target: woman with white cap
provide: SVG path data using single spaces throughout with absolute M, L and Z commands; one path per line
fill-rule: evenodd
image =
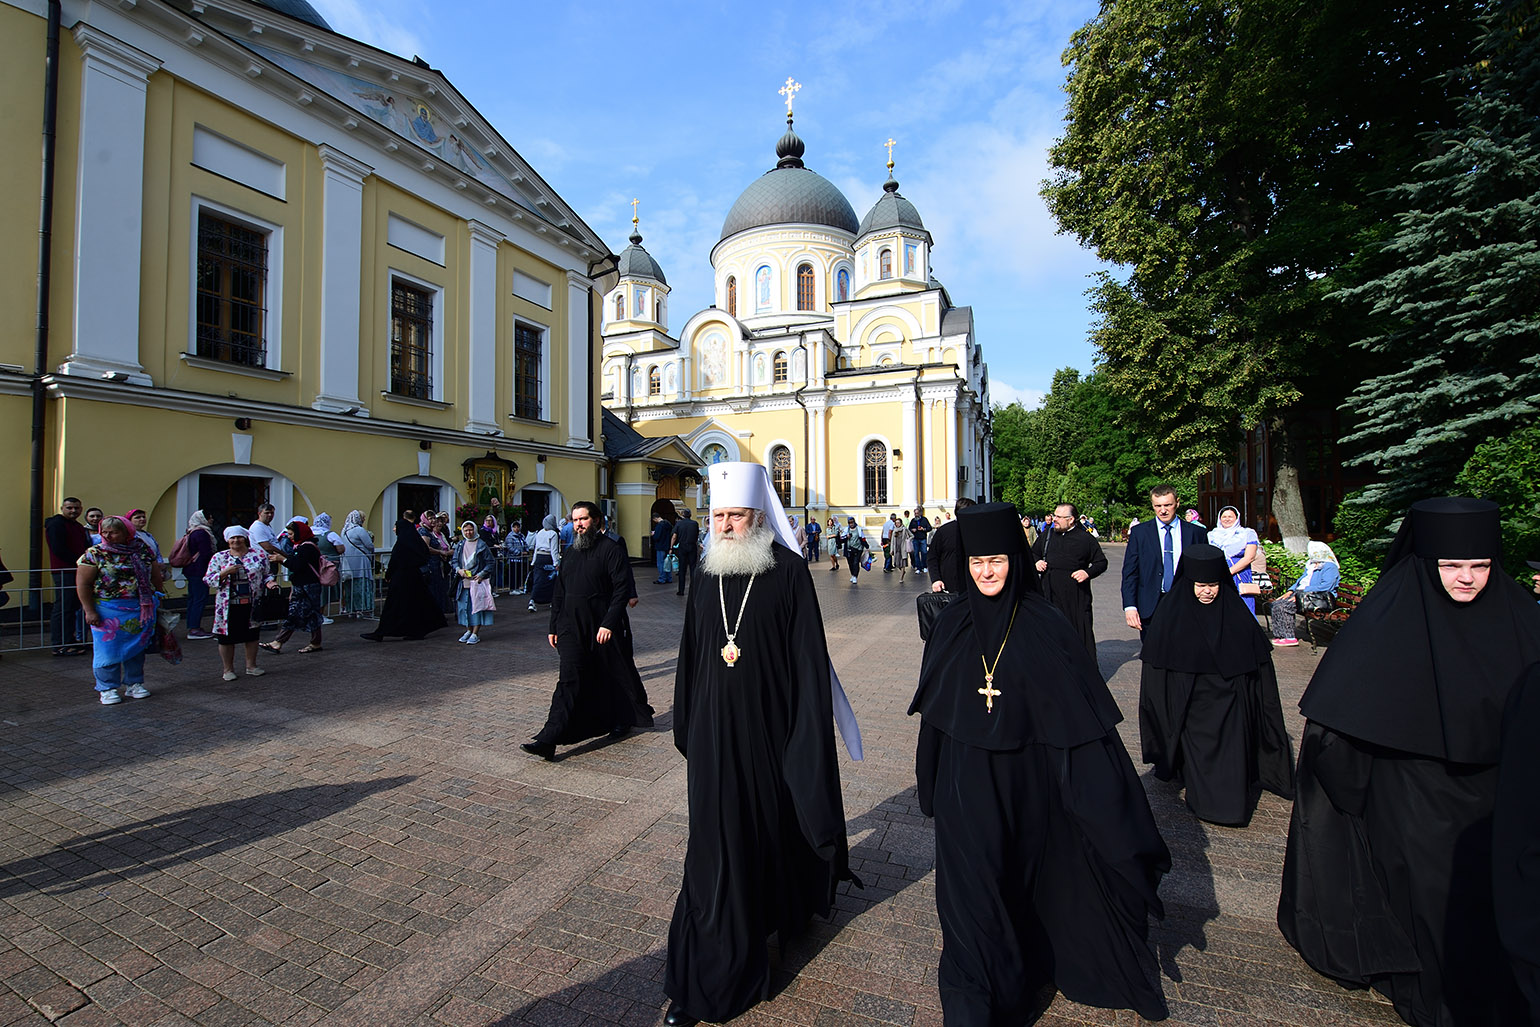
M 234 665 L 235 646 L 244 646 L 246 675 L 256 677 L 265 673 L 257 665 L 259 631 L 251 619 L 252 606 L 264 590 L 277 589 L 278 585 L 272 574 L 270 560 L 265 552 L 251 547 L 247 529 L 237 524 L 224 529 L 223 536 L 229 548 L 212 555 L 203 581 L 216 591 L 213 629 L 223 667 L 223 681 L 234 681 L 237 677 Z

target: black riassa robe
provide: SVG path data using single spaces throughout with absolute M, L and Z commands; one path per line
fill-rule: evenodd
M 688 762 L 689 837 L 682 884 L 670 928 L 664 992 L 692 1016 L 711 1022 L 729 1021 L 766 997 L 770 983 L 767 938 L 779 930 L 782 942 L 799 932 L 813 914 L 828 915 L 838 881 L 849 877 L 847 838 L 836 755 L 829 659 L 819 607 L 808 567 L 801 556 L 774 542 L 775 567 L 754 577 L 734 640 L 742 655 L 731 668 L 719 653 L 727 643 L 720 580 L 729 623 L 736 622 L 749 577 L 719 578 L 703 571 L 692 587 L 679 651 L 674 710 L 675 745 Z
M 952 602 L 939 616 L 925 650 L 919 688 L 909 711 L 923 717 L 915 764 L 921 811 L 935 818 L 937 908 L 944 936 L 938 983 L 947 1027 L 1020 1027 L 1052 986 L 1074 1001 L 1099 1007 L 1133 1009 L 1148 1020 L 1164 1019 L 1167 1010 L 1147 943 L 1147 915 L 1164 916 L 1156 887 L 1171 863 L 1140 782 L 1114 727 L 1122 717 L 1076 631 L 1041 595 L 1024 594 L 996 669 L 994 711 L 986 713 L 983 664 L 968 602 Z
M 627 602 L 631 591 L 627 562 L 621 545 L 600 534 L 590 550 L 569 547 L 562 561 L 553 596 L 549 631 L 557 636 L 560 665 L 558 685 L 553 695 L 547 722 L 535 739 L 538 744 L 570 744 L 625 728 L 649 725 L 653 717 L 631 653 L 628 636 Z M 609 642 L 599 645 L 595 636 L 601 626 L 613 632 Z
M 1388 568 L 1335 637 L 1300 704 L 1306 719 L 1277 914 L 1281 932 L 1312 968 L 1346 986 L 1370 986 L 1388 997 L 1403 1020 L 1419 1027 L 1506 1027 L 1525 1023 L 1530 1012 L 1499 939 L 1493 895 L 1493 811 L 1497 793 L 1502 711 L 1521 668 L 1540 660 L 1540 610 L 1494 562 L 1487 588 L 1472 603 L 1457 605 L 1443 593 L 1434 560 L 1410 556 Z
M 1540 744 L 1540 663 L 1531 667 L 1511 695 L 1503 720 L 1503 743 L 1493 821 L 1493 889 L 1498 931 L 1518 982 L 1530 1004 L 1532 1022 L 1540 1026 Z
M 442 609 L 433 597 L 422 571 L 431 556 L 416 527 L 409 521 L 400 518 L 395 525 L 396 540 L 384 573 L 384 579 L 387 583 L 385 602 L 376 628 L 370 635 L 376 638 L 395 636 L 416 640 L 446 625 Z
M 1078 570 L 1085 570 L 1092 580 L 1106 571 L 1108 562 L 1097 540 L 1077 524 L 1066 532 L 1054 529 L 1039 536 L 1032 548 L 1033 560 L 1047 560 L 1047 571 L 1041 574 L 1043 594 L 1065 615 L 1082 639 L 1093 659 L 1096 655 L 1090 580 L 1078 583 L 1071 575 Z

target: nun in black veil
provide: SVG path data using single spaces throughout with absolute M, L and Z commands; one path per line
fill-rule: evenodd
M 1371 987 L 1388 997 L 1403 1020 L 1420 1027 L 1495 1027 L 1528 1023 L 1529 1011 L 1500 945 L 1493 898 L 1493 817 L 1504 705 L 1525 669 L 1540 660 L 1540 607 L 1501 569 L 1498 507 L 1488 501 L 1442 497 L 1413 504 L 1391 548 L 1383 575 L 1350 616 L 1324 657 L 1299 705 L 1306 718 L 1277 919 L 1284 935 L 1314 969 L 1346 986 Z
M 421 572 L 431 555 L 416 526 L 402 517 L 395 522 L 396 539 L 383 577 L 388 584 L 385 601 L 376 630 L 360 636 L 371 641 L 382 641 L 386 637 L 403 637 L 410 640 L 417 640 L 446 625 L 441 606 L 435 601 Z
M 1284 723 L 1269 641 L 1239 595 L 1223 550 L 1207 544 L 1185 547 L 1161 613 L 1145 632 L 1139 714 L 1144 763 L 1153 764 L 1155 777 L 1183 782 L 1187 806 L 1202 820 L 1227 826 L 1245 826 L 1253 813 L 1262 787 L 1286 799 L 1293 799 L 1293 756 Z
M 963 599 L 940 612 L 925 649 L 918 690 L 909 711 L 922 717 L 916 760 L 919 807 L 935 820 L 937 909 L 944 937 L 938 980 L 946 1027 L 1018 1027 L 1045 1009 L 1056 988 L 1072 1001 L 1100 1007 L 1133 1009 L 1148 1020 L 1163 1019 L 1168 1013 L 1147 943 L 1147 915 L 1164 916 L 1156 887 L 1171 863 L 1136 773 L 1114 727 L 1122 717 L 1076 629 L 1038 590 L 1015 509 L 1000 502 L 961 510 L 957 520 L 968 568 Z

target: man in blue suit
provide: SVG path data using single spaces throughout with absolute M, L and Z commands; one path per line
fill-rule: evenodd
M 1122 595 L 1126 621 L 1129 627 L 1142 632 L 1164 593 L 1170 589 L 1176 565 L 1186 547 L 1207 542 L 1207 530 L 1192 524 L 1180 521 L 1177 516 L 1177 495 L 1170 484 L 1160 484 L 1151 490 L 1151 500 L 1156 519 L 1139 523 L 1130 530 L 1122 571 Z

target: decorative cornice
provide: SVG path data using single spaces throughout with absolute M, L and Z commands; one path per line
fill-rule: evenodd
M 127 77 L 141 83 L 164 65 L 162 61 L 104 32 L 85 22 L 78 22 L 71 31 L 86 58 L 100 61 Z
M 374 168 L 327 144 L 322 143 L 317 146 L 318 153 L 321 160 L 324 172 L 331 173 L 341 177 L 354 180 L 360 183 L 374 172 Z
M 284 424 L 319 430 L 353 433 L 486 449 L 488 435 L 376 418 L 366 418 L 235 397 L 221 397 L 159 388 L 151 389 L 127 384 L 55 374 L 42 378 L 50 399 L 71 398 L 144 407 L 172 412 L 224 418 L 245 417 L 257 422 Z M 563 445 L 506 437 L 497 440 L 499 447 L 518 452 L 559 457 L 577 457 L 594 463 L 604 459 L 601 453 L 573 449 Z M 0 375 L 0 393 L 12 391 L 7 387 L 18 378 L 27 383 L 28 377 Z M 16 393 L 27 394 L 27 388 Z

